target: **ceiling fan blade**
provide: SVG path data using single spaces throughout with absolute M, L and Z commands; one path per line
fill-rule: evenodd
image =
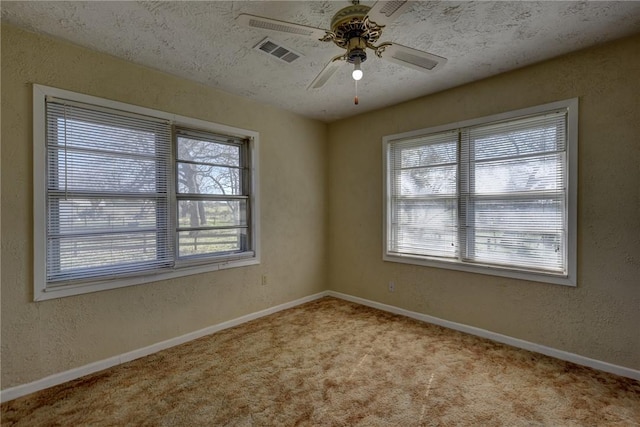
M 369 11 L 367 16 L 372 21 L 379 25 L 385 25 L 391 22 L 407 10 L 406 9 L 410 6 L 410 2 L 406 0 L 381 1 L 376 2 Z
M 412 68 L 419 71 L 427 72 L 432 71 L 442 66 L 447 60 L 446 58 L 422 51 L 394 43 L 389 46 L 386 46 L 382 54 L 381 58 L 394 63 Z
M 282 21 L 264 17 L 247 14 L 240 14 L 236 19 L 237 23 L 242 26 L 276 31 L 319 39 L 325 36 L 326 31 L 318 28 Z
M 331 59 L 331 60 L 317 76 L 307 88 L 307 90 L 312 89 L 316 89 L 322 87 L 330 78 L 340 67 L 344 62 L 344 54 L 341 54 Z

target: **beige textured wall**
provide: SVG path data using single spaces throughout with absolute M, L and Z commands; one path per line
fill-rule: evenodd
M 326 125 L 142 67 L 3 25 L 2 29 L 1 314 L 1 382 L 4 389 L 145 346 L 326 289 L 328 283 L 332 289 L 640 370 L 640 108 L 640 36 L 627 39 L 344 121 Z M 262 261 L 259 265 L 37 303 L 32 303 L 32 242 L 31 83 L 38 83 L 257 131 L 261 133 Z M 495 113 L 580 96 L 578 288 L 573 288 L 415 266 L 382 262 L 381 137 L 386 135 Z M 387 293 L 387 281 L 396 281 L 396 293 Z M 260 275 L 268 274 L 269 285 L 260 286 Z
M 334 290 L 457 322 L 634 369 L 640 369 L 640 54 L 640 35 L 522 69 L 389 108 L 331 124 L 329 128 L 329 191 L 330 197 L 329 282 Z M 574 288 L 439 269 L 382 262 L 382 157 L 381 138 L 386 135 L 523 108 L 573 97 L 580 97 L 579 125 L 578 287 Z M 396 281 L 396 293 L 387 292 L 387 282 Z M 360 100 L 367 102 L 364 91 Z
M 320 123 L 94 52 L 22 31 L 2 24 L 2 192 L 1 355 L 2 389 L 22 384 L 200 329 L 230 319 L 315 293 L 326 289 L 326 155 L 327 125 Z M 32 302 L 32 119 L 31 83 L 43 84 L 260 132 L 262 265 L 227 270 L 160 282 L 36 303 Z M 268 285 L 260 286 L 261 274 L 268 274 Z

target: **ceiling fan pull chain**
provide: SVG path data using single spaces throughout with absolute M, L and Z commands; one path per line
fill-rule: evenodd
M 357 93 L 358 82 L 359 81 L 355 80 L 355 91 L 354 104 L 357 105 L 359 104 L 359 101 Z

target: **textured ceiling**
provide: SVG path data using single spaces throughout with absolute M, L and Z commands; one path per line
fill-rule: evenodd
M 413 2 L 408 10 L 385 28 L 380 41 L 391 41 L 446 57 L 448 61 L 440 70 L 427 74 L 384 61 L 371 54 L 363 65 L 364 77 L 358 88 L 360 105 L 353 105 L 354 83 L 350 76 L 350 67 L 345 65 L 321 89 L 307 90 L 309 84 L 331 58 L 343 51 L 335 45 L 278 32 L 239 27 L 234 20 L 241 12 L 328 29 L 333 14 L 350 3 L 346 1 L 205 1 L 139 2 L 97 1 L 75 2 L 1 1 L 2 21 L 33 31 L 45 34 L 229 92 L 325 121 L 332 121 L 436 92 L 620 37 L 640 32 L 640 1 L 600 2 L 583 1 L 501 2 L 488 1 L 466 2 L 432 1 Z M 289 64 L 252 49 L 266 36 L 304 55 L 301 59 Z M 362 1 L 369 6 L 376 2 Z

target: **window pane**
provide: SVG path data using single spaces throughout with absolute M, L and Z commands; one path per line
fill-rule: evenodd
M 512 267 L 516 267 L 564 272 L 563 265 L 564 254 L 563 237 L 560 233 L 540 233 L 524 231 L 508 231 L 475 229 L 475 245 L 470 257 L 474 262 L 489 263 Z
M 456 177 L 457 175 L 457 165 L 402 170 L 397 173 L 395 185 L 394 194 L 403 196 L 418 195 L 422 196 L 427 195 L 448 195 L 456 193 L 457 183 Z
M 50 239 L 49 250 L 50 265 L 54 267 L 49 270 L 49 278 L 67 274 L 78 270 L 101 267 L 106 267 L 112 271 L 117 267 L 120 273 L 127 271 L 127 265 L 144 265 L 146 261 L 155 261 L 158 256 L 158 243 L 156 233 L 152 232 L 110 235 L 99 235 L 79 237 L 67 237 Z M 97 269 L 93 275 L 101 272 Z
M 117 110 L 72 104 L 55 100 L 47 103 L 47 276 L 49 281 L 59 285 L 61 281 L 126 275 L 167 266 L 171 256 L 168 232 L 167 168 L 169 159 L 171 130 L 168 122 Z
M 211 226 L 219 227 L 222 226 L 247 226 L 247 202 L 244 200 L 222 201 L 212 201 L 180 200 L 178 203 L 178 220 L 180 228 Z
M 235 229 L 212 230 L 186 231 L 178 233 L 178 253 L 179 257 L 184 257 L 198 255 L 214 255 L 218 253 L 238 252 L 242 251 L 246 247 L 247 233 L 245 228 L 237 228 Z
M 561 199 L 539 199 L 535 200 L 484 200 L 473 203 L 474 220 L 476 228 L 486 228 L 512 230 L 531 230 L 545 232 L 560 232 L 563 228 L 563 220 L 564 204 Z
M 199 194 L 222 195 L 242 195 L 241 175 L 241 171 L 237 168 L 226 167 L 186 163 L 177 163 L 178 183 L 178 192 L 182 194 Z
M 408 168 L 422 166 L 431 166 L 440 164 L 453 163 L 457 162 L 457 149 L 456 138 L 452 141 L 443 143 L 431 143 L 427 145 L 420 145 L 400 149 L 400 164 L 396 166 L 402 168 Z
M 552 152 L 565 150 L 565 120 L 564 113 L 553 113 L 553 114 L 517 120 L 473 128 L 468 130 L 474 157 L 477 160 Z
M 189 138 L 182 136 L 178 136 L 178 160 L 181 160 L 220 165 L 236 166 L 240 166 L 240 146 L 225 144 L 213 141 Z
M 438 199 L 436 200 L 399 200 L 393 206 L 391 232 L 393 237 L 390 249 L 395 252 L 444 257 L 456 256 L 457 250 L 457 199 Z
M 76 198 L 72 199 L 52 198 L 49 207 L 49 227 L 52 232 L 58 234 L 87 233 L 121 232 L 128 231 L 139 231 L 145 229 L 156 229 L 158 220 L 156 200 L 128 199 Z
M 103 112 L 94 112 L 90 110 L 67 106 L 67 112 L 62 111 L 55 111 L 55 115 L 50 118 L 48 132 L 50 137 L 48 146 L 56 146 L 61 149 L 86 149 L 95 151 L 139 155 L 156 155 L 158 150 L 155 132 L 148 129 L 148 123 L 128 117 L 121 121 L 114 119 L 114 115 L 108 115 Z M 82 113 L 83 118 L 72 118 Z M 158 123 L 156 126 L 161 127 Z
M 176 171 L 178 183 L 177 222 L 178 245 L 177 250 L 178 258 L 213 256 L 250 250 L 247 235 L 249 203 L 246 182 L 247 166 L 243 152 L 246 142 L 231 138 L 227 141 L 223 136 L 179 128 L 177 137 L 178 153 L 176 164 Z M 221 196 L 247 196 L 231 200 L 220 200 Z M 216 196 L 214 200 L 206 200 L 210 197 L 193 198 L 188 195 Z
M 477 262 L 498 264 L 508 266 L 562 271 L 564 260 L 564 203 L 560 200 L 540 199 L 542 200 L 486 201 L 474 202 L 475 226 L 469 229 L 470 239 L 469 259 Z
M 474 164 L 475 182 L 475 193 L 486 194 L 532 191 L 562 191 L 564 187 L 564 153 L 536 157 L 478 163 Z
M 83 191 L 113 193 L 121 192 L 128 193 L 136 192 L 141 193 L 152 193 L 165 191 L 164 186 L 165 179 L 157 180 L 157 164 L 156 159 L 142 158 L 133 158 L 116 154 L 80 152 L 69 149 L 67 150 L 51 149 L 49 156 L 49 188 L 64 191 Z

